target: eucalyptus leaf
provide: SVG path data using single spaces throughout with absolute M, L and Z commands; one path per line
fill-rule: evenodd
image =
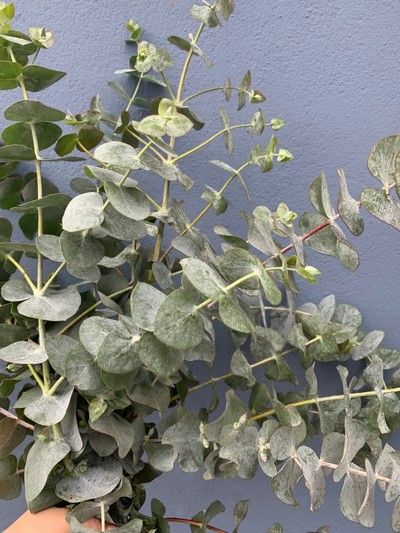
M 159 306 L 162 304 L 166 297 L 163 293 L 151 285 L 142 282 L 138 282 L 131 294 L 130 304 L 131 306 L 132 319 L 137 326 L 147 331 L 154 331 L 154 322 Z
M 18 311 L 22 314 L 28 317 L 51 321 L 63 321 L 73 316 L 79 308 L 81 303 L 81 297 L 79 292 L 76 287 L 72 286 L 57 291 L 48 289 L 44 295 L 34 296 L 28 300 L 21 302 L 18 306 Z
M 150 207 L 146 195 L 140 190 L 136 188 L 118 187 L 110 182 L 106 182 L 104 187 L 108 198 L 115 209 L 120 213 L 130 219 L 137 220 L 143 220 L 150 214 Z
M 368 211 L 379 219 L 399 230 L 400 230 L 400 204 L 391 198 L 391 196 L 385 191 L 381 189 L 377 189 L 369 187 L 362 191 L 361 196 L 361 203 Z
M 128 144 L 117 141 L 113 141 L 100 145 L 94 152 L 94 158 L 114 167 L 125 169 L 138 169 L 142 166 L 135 149 Z
M 196 307 L 189 295 L 184 289 L 178 289 L 170 294 L 161 304 L 157 311 L 154 322 L 154 335 L 163 343 L 170 347 L 180 350 L 187 350 L 195 347 L 202 341 L 204 328 L 202 319 L 196 309 Z
M 139 356 L 146 367 L 162 380 L 167 378 L 179 370 L 183 363 L 184 357 L 184 353 L 162 343 L 158 339 L 152 332 L 146 332 L 141 336 L 139 344 Z
M 59 481 L 55 490 L 56 494 L 62 499 L 71 503 L 75 503 L 101 497 L 106 495 L 116 487 L 122 478 L 122 468 L 116 459 L 111 458 L 107 458 L 95 466 L 89 466 L 81 472 L 78 468 L 72 476 L 66 477 Z
M 39 364 L 45 362 L 48 358 L 44 349 L 40 346 L 32 342 L 18 341 L 0 350 L 0 359 L 7 362 L 21 364 Z
M 64 212 L 62 221 L 63 229 L 71 233 L 82 231 L 95 227 L 100 226 L 104 219 L 103 208 L 103 200 L 99 193 L 92 192 L 88 192 L 75 197 L 67 206 Z
M 392 135 L 377 142 L 371 149 L 368 160 L 368 168 L 371 174 L 377 179 L 386 187 L 397 181 L 396 176 L 396 162 L 392 155 L 398 153 L 400 146 L 400 135 Z
M 22 100 L 13 104 L 4 111 L 4 117 L 8 120 L 18 122 L 30 122 L 34 123 L 43 122 L 58 122 L 64 120 L 65 117 L 65 113 L 56 109 L 47 106 L 37 101 L 29 100 Z
M 67 411 L 74 389 L 70 384 L 64 387 L 59 389 L 52 395 L 46 395 L 44 394 L 35 401 L 31 401 L 25 409 L 24 414 L 31 420 L 42 426 L 50 426 L 59 423 L 64 417 Z
M 24 481 L 25 479 L 25 496 L 28 503 L 34 500 L 41 492 L 44 488 L 50 474 L 54 467 L 68 455 L 70 449 L 67 443 L 61 440 L 52 440 L 45 438 L 44 439 L 38 438 L 30 449 L 26 460 Z
M 104 248 L 100 241 L 97 240 L 84 232 L 82 233 L 72 233 L 63 231 L 60 236 L 60 242 L 62 253 L 65 259 L 71 266 L 85 268 L 95 265 L 101 261 L 105 254 Z

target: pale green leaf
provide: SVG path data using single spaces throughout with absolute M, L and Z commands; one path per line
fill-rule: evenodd
M 181 350 L 187 350 L 195 347 L 202 341 L 204 328 L 203 322 L 196 309 L 196 307 L 189 295 L 184 289 L 178 289 L 170 294 L 161 304 L 156 314 L 154 324 L 154 334 L 160 341 L 168 346 Z
M 103 206 L 103 201 L 100 194 L 93 192 L 88 192 L 77 196 L 68 204 L 65 210 L 62 221 L 63 229 L 69 232 L 77 232 L 87 230 L 99 226 L 104 221 Z

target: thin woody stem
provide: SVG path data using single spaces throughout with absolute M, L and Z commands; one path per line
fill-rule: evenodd
M 188 389 L 187 394 L 194 392 L 203 388 L 206 386 L 214 384 L 224 380 L 235 376 L 234 372 L 230 372 L 223 375 L 216 377 L 210 378 L 210 379 Z M 251 369 L 258 368 L 256 367 L 262 366 L 276 360 L 276 355 L 268 357 L 249 365 Z M 279 355 L 279 357 L 284 357 L 299 350 L 297 348 L 293 348 L 282 352 Z M 321 340 L 321 338 L 319 335 L 306 343 L 306 346 L 309 346 Z M 180 399 L 178 394 L 171 398 L 171 402 Z
M 307 405 L 311 405 L 333 401 L 337 401 L 342 400 L 345 398 L 344 394 L 340 394 L 324 397 L 318 397 L 300 401 L 288 404 L 284 407 L 299 407 Z M 248 417 L 246 421 L 254 421 L 266 418 L 275 414 L 276 413 L 275 409 L 269 409 L 253 416 Z M 373 397 L 378 395 L 375 391 L 363 391 L 365 392 L 349 393 L 348 397 L 351 399 L 367 397 Z M 400 387 L 396 387 L 379 391 L 384 394 L 400 393 Z
M 361 476 L 362 477 L 366 478 L 368 477 L 366 471 L 360 470 L 358 470 L 354 468 L 349 468 L 348 471 L 349 473 Z M 321 466 L 335 470 L 340 465 L 333 463 L 332 463 L 325 461 L 321 461 Z M 376 480 L 381 481 L 386 483 L 390 483 L 391 479 L 384 476 L 378 475 L 376 475 Z
M 10 412 L 5 409 L 0 407 L 0 414 L 8 418 L 15 420 L 16 423 L 21 426 L 33 432 L 34 430 L 34 426 L 20 419 Z
M 183 523 L 191 525 L 200 528 L 204 527 L 203 526 L 202 522 L 190 519 L 173 517 L 165 517 L 167 518 L 163 518 L 168 522 Z M 206 525 L 206 529 L 213 531 L 217 533 L 229 533 L 225 530 L 223 530 L 214 526 L 210 525 Z

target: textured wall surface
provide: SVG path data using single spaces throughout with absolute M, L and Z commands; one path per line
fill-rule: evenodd
M 396 0 L 329 0 L 237 0 L 236 12 L 224 28 L 207 31 L 201 45 L 214 62 L 214 69 L 208 70 L 201 61 L 196 61 L 186 88 L 187 94 L 223 82 L 228 76 L 238 83 L 247 68 L 251 69 L 254 83 L 267 94 L 266 115 L 284 118 L 287 126 L 279 132 L 280 143 L 296 155 L 294 161 L 263 176 L 252 169 L 246 176 L 257 205 L 264 204 L 273 209 L 283 200 L 297 213 L 310 208 L 306 188 L 322 169 L 327 173 L 333 194 L 337 192 L 336 167 L 345 168 L 351 191 L 356 197 L 363 186 L 375 184 L 366 167 L 368 152 L 374 142 L 398 131 L 400 100 L 400 83 L 398 31 L 400 20 L 400 3 Z M 125 68 L 130 53 L 125 43 L 124 23 L 133 16 L 145 29 L 145 37 L 161 46 L 170 33 L 185 37 L 198 26 L 188 15 L 191 2 L 182 0 L 118 0 L 112 3 L 101 0 L 17 0 L 17 26 L 23 30 L 31 26 L 45 26 L 56 33 L 56 46 L 39 57 L 42 64 L 68 72 L 68 77 L 41 96 L 47 103 L 76 113 L 86 109 L 92 96 L 99 92 L 106 108 L 117 111 L 121 102 L 107 85 L 117 68 Z M 345 520 L 338 510 L 339 487 L 331 484 L 329 488 L 330 500 L 315 514 L 310 514 L 306 491 L 299 490 L 300 510 L 293 509 L 278 502 L 269 489 L 267 477 L 260 475 L 252 481 L 203 482 L 200 475 L 178 475 L 174 473 L 163 476 L 151 486 L 148 496 L 166 500 L 168 515 L 190 516 L 218 497 L 230 511 L 215 523 L 226 529 L 232 528 L 230 514 L 236 500 L 250 498 L 252 502 L 250 513 L 243 526 L 243 533 L 262 533 L 278 520 L 288 533 L 303 533 L 329 523 L 332 533 L 365 531 L 362 527 Z M 361 255 L 361 266 L 356 273 L 348 273 L 334 259 L 310 255 L 323 274 L 317 287 L 305 287 L 302 298 L 316 301 L 334 292 L 338 301 L 353 303 L 363 312 L 366 328 L 386 330 L 385 345 L 400 348 L 397 308 L 399 292 L 396 274 L 400 258 L 398 233 L 366 216 L 366 231 L 355 243 Z M 201 183 L 221 184 L 226 177 L 197 156 L 183 168 Z M 227 194 L 231 206 L 221 223 L 240 232 L 239 209 L 247 209 L 240 187 L 234 185 Z M 246 135 L 239 135 L 235 155 L 230 162 L 220 141 L 207 151 L 207 160 L 222 159 L 234 165 L 247 159 L 248 145 Z M 205 97 L 196 103 L 196 112 L 210 121 L 210 126 L 219 127 L 218 110 L 223 99 Z M 1 502 L 0 529 L 4 528 L 16 518 L 25 505 L 20 502 Z M 390 508 L 378 495 L 376 531 L 390 531 Z M 69 178 L 61 168 L 56 176 L 61 187 L 66 190 Z M 0 95 L 1 108 L 17 97 L 10 93 Z M 246 108 L 237 119 L 244 120 L 255 110 Z M 184 54 L 173 49 L 177 64 Z M 198 209 L 201 200 L 185 203 Z M 172 530 L 177 533 L 188 530 L 175 525 Z M 197 134 L 199 141 L 208 135 L 202 131 Z M 121 83 L 129 87 L 128 79 L 120 78 Z M 200 194 L 204 187 L 200 184 L 196 190 Z M 208 227 L 216 223 L 211 217 Z

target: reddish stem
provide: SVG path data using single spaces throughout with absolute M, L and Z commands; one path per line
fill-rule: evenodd
M 4 416 L 15 420 L 17 424 L 33 432 L 34 430 L 34 426 L 24 421 L 19 419 L 14 415 L 8 411 L 0 407 L 0 414 L 4 415 Z
M 167 517 L 164 519 L 168 522 L 183 523 L 195 526 L 200 528 L 203 525 L 202 522 L 189 519 L 172 517 Z M 206 528 L 217 533 L 229 533 L 226 531 L 221 529 L 214 526 L 208 525 L 207 524 Z

